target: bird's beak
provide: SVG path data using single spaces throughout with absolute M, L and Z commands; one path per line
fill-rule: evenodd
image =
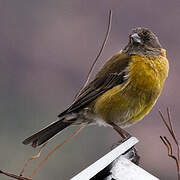
M 140 36 L 136 33 L 135 33 L 131 35 L 131 40 L 136 43 L 142 44 L 142 42 Z

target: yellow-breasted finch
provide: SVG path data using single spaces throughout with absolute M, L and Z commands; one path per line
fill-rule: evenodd
M 163 88 L 164 83 L 168 75 L 169 66 L 165 51 L 161 46 L 157 37 L 153 32 L 146 28 L 136 28 L 129 34 L 129 41 L 126 47 L 111 58 L 105 64 L 99 71 L 93 80 L 85 87 L 72 105 L 63 112 L 58 115 L 58 120 L 35 134 L 23 141 L 24 144 L 30 144 L 34 147 L 39 146 L 70 125 L 87 124 L 96 123 L 100 121 L 111 126 L 112 123 L 123 128 L 131 125 L 142 119 L 151 109 L 157 100 Z

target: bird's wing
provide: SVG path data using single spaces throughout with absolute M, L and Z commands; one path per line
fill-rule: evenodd
M 58 117 L 60 117 L 68 113 L 75 112 L 76 112 L 90 103 L 102 94 L 108 90 L 116 86 L 124 83 L 127 79 L 127 68 L 129 63 L 131 59 L 129 56 L 122 55 L 122 53 L 119 53 L 111 58 L 102 68 L 96 76 L 94 80 L 87 85 L 81 92 L 80 94 L 70 107 L 63 112 L 58 115 Z

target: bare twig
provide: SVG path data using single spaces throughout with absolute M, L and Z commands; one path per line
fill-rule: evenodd
M 173 139 L 175 144 L 176 144 L 176 148 L 177 150 L 176 155 L 173 155 L 173 150 L 172 141 L 171 143 L 165 135 L 164 137 L 160 136 L 160 138 L 161 140 L 166 147 L 168 151 L 168 156 L 173 159 L 175 160 L 178 174 L 178 180 L 180 180 L 180 147 L 173 128 L 170 112 L 169 108 L 167 108 L 167 114 L 168 118 L 167 122 L 162 112 L 159 109 L 159 113 L 163 122 L 168 130 Z
M 167 108 L 168 120 L 170 125 L 171 131 L 172 129 L 173 138 L 177 147 L 177 158 L 179 162 L 180 160 L 180 149 L 179 144 L 174 131 L 173 128 L 172 124 L 171 121 L 172 123 L 171 119 L 170 112 L 169 108 Z M 179 165 L 180 167 L 180 164 Z
M 82 91 L 82 90 L 88 83 L 92 72 L 97 61 L 100 56 L 101 55 L 106 43 L 110 32 L 112 19 L 112 10 L 109 11 L 108 25 L 104 41 L 103 42 L 98 54 L 93 62 L 87 75 L 83 84 L 83 85 L 78 92 L 75 97 L 75 101 L 76 99 Z
M 39 169 L 49 158 L 53 153 L 54 155 L 54 152 L 58 150 L 60 148 L 66 143 L 70 140 L 73 138 L 71 137 L 73 137 L 79 133 L 85 126 L 86 125 L 81 125 L 72 135 L 65 139 L 62 143 L 58 145 L 49 153 L 48 154 L 38 165 L 35 169 L 30 177 L 31 180 L 35 174 L 36 174 Z
M 174 132 L 173 127 L 171 121 L 171 116 L 169 108 L 167 106 L 167 112 L 169 125 L 172 133 L 173 132 Z M 175 133 L 173 133 L 173 134 L 174 134 Z
M 161 139 L 164 144 L 167 148 L 168 152 L 168 156 L 177 161 L 176 157 L 173 155 L 173 151 L 172 146 L 169 140 L 164 136 L 165 137 L 160 136 Z
M 40 157 L 41 153 L 46 145 L 47 145 L 48 141 L 41 146 L 37 155 L 35 155 L 28 159 L 27 160 L 25 163 L 23 168 L 20 173 L 20 176 L 22 176 L 25 170 L 25 169 L 28 165 L 30 161 L 37 159 Z
M 23 177 L 24 176 L 20 176 L 10 173 L 0 170 L 0 173 L 5 175 L 14 179 L 21 180 L 31 180 L 31 179 Z

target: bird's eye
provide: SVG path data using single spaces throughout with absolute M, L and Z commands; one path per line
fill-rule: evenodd
M 147 36 L 149 34 L 146 32 L 147 31 L 143 32 L 143 36 Z
M 142 36 L 144 41 L 145 39 L 146 41 L 150 40 L 150 37 L 148 32 L 143 32 Z

